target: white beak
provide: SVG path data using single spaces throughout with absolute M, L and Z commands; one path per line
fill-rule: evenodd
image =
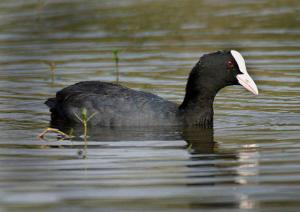
M 239 83 L 246 89 L 256 95 L 258 95 L 258 89 L 255 83 L 248 73 L 246 68 L 245 61 L 241 54 L 238 52 L 234 50 L 231 50 L 231 53 L 234 58 L 236 61 L 242 74 L 239 74 L 235 77 L 237 78 Z
M 258 95 L 258 89 L 255 83 L 251 77 L 250 78 L 249 74 L 238 74 L 237 77 L 239 83 L 246 89 L 256 95 Z

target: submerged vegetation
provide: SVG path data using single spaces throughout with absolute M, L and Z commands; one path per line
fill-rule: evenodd
M 82 124 L 83 134 L 82 136 L 84 140 L 84 146 L 83 151 L 79 150 L 78 151 L 78 155 L 84 157 L 82 158 L 86 158 L 87 156 L 88 135 L 88 122 L 97 114 L 96 112 L 88 116 L 88 112 L 86 108 L 82 108 L 81 110 L 81 114 L 79 115 L 75 113 L 74 114 L 81 123 Z M 71 135 L 73 134 L 72 129 L 69 134 L 67 134 L 59 130 L 59 129 L 48 127 L 41 133 L 37 136 L 38 138 L 42 140 L 46 140 L 45 138 L 46 134 L 51 133 L 53 133 L 57 135 L 58 141 L 65 140 L 70 140 L 75 136 Z
M 49 127 L 47 128 L 43 131 L 43 132 L 38 135 L 38 138 L 41 139 L 45 139 L 45 135 L 49 133 L 54 133 L 58 135 L 59 139 L 59 140 L 63 140 L 70 139 L 74 136 L 70 135 L 69 135 L 59 130 L 59 129 Z

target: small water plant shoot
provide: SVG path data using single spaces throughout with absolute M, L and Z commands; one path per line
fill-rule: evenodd
M 94 117 L 97 113 L 97 112 L 94 113 L 89 116 L 88 115 L 87 109 L 85 108 L 84 107 L 81 111 L 81 118 L 78 114 L 74 113 L 74 114 L 81 123 L 83 127 L 83 132 L 84 144 L 84 148 L 83 157 L 86 158 L 87 154 L 87 144 L 88 140 L 87 142 L 88 134 L 88 123 L 90 119 Z
M 55 80 L 55 73 L 56 63 L 53 61 L 44 61 L 45 64 L 48 65 L 51 73 L 51 78 L 52 84 Z
M 115 64 L 116 78 L 116 83 L 119 84 L 119 57 L 118 55 L 119 51 L 120 50 L 116 49 L 112 51 L 113 55 L 113 57 Z

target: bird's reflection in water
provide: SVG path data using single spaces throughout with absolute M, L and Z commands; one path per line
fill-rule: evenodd
M 191 154 L 209 154 L 214 153 L 214 149 L 216 144 L 214 140 L 214 134 L 213 129 L 204 129 L 193 127 L 191 128 L 184 128 L 182 131 L 182 139 L 186 141 L 190 150 Z
M 191 154 L 209 154 L 214 153 L 214 148 L 216 144 L 214 141 L 214 133 L 213 129 L 204 129 L 197 127 L 184 128 L 180 127 L 171 127 L 107 127 L 92 128 L 88 130 L 89 140 L 94 141 L 140 141 L 138 142 L 147 141 L 154 141 L 154 140 L 163 142 L 165 141 L 180 140 L 184 140 L 186 143 L 186 147 Z M 74 137 L 73 141 L 74 140 L 82 140 L 83 131 L 82 127 L 74 126 L 63 125 L 63 126 L 52 125 L 52 127 L 57 128 L 63 132 L 67 134 L 71 133 Z
M 187 142 L 189 151 L 191 155 L 190 160 L 194 162 L 186 166 L 189 168 L 186 176 L 187 180 L 186 187 L 198 188 L 202 195 L 206 188 L 218 188 L 224 186 L 239 184 L 235 180 L 238 174 L 236 170 L 236 163 L 231 162 L 239 160 L 235 152 L 223 152 L 218 149 L 218 143 L 214 141 L 214 129 L 187 128 L 182 131 L 182 138 Z M 218 207 L 223 208 L 229 207 L 232 208 L 240 208 L 242 201 L 233 194 L 226 194 L 221 190 L 219 191 L 225 195 L 220 194 L 220 198 L 218 201 Z M 189 202 L 189 208 L 216 207 L 216 203 L 209 203 L 201 198 L 206 198 L 205 195 Z
M 184 172 L 184 186 L 196 189 L 209 188 L 221 186 L 235 185 L 240 184 L 238 171 L 241 164 L 239 164 L 239 156 L 238 152 L 224 152 L 219 149 L 217 142 L 214 141 L 214 129 L 191 128 L 169 127 L 116 127 L 114 128 L 93 128 L 88 131 L 88 140 L 94 143 L 90 148 L 101 148 L 101 142 L 135 141 L 140 144 L 144 141 L 157 141 L 150 144 L 154 147 L 159 147 L 165 148 L 165 143 L 172 144 L 166 147 L 173 151 L 175 146 L 182 141 L 181 149 L 188 153 L 188 159 L 184 153 L 182 157 L 178 156 L 179 160 L 188 160 L 188 162 L 181 165 L 176 165 L 176 170 L 180 173 Z M 240 208 L 245 205 L 245 198 L 242 199 L 233 194 L 228 194 L 223 203 L 223 199 L 220 199 L 220 207 L 226 206 L 229 207 Z M 63 132 L 70 133 L 72 130 L 75 140 L 82 141 L 80 137 L 83 133 L 82 128 L 66 127 L 66 124 L 64 128 L 60 127 Z M 188 201 L 188 208 L 196 208 L 204 206 L 211 206 L 210 204 L 203 202 L 202 202 L 201 198 Z M 160 169 L 158 177 L 163 173 L 168 171 Z M 173 146 L 171 141 L 175 141 Z M 99 142 L 99 146 L 94 144 Z M 154 151 L 158 150 L 156 148 L 152 150 Z M 174 165 L 171 161 L 170 165 Z M 247 199 L 248 203 L 251 200 Z M 200 193 L 204 192 L 199 190 Z M 156 173 L 154 169 L 154 175 Z

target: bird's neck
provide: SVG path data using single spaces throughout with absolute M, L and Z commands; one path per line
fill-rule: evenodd
M 199 75 L 199 71 L 195 71 L 196 67 L 194 67 L 190 74 L 187 84 L 186 88 L 186 92 L 184 100 L 180 106 L 179 105 L 179 110 L 182 116 L 185 125 L 192 126 L 199 126 L 205 128 L 213 128 L 213 105 L 214 99 L 218 91 L 218 90 L 210 86 L 209 82 L 207 82 Z
M 183 117 L 184 123 L 185 125 L 192 126 L 198 126 L 206 128 L 212 128 L 213 126 L 213 114 L 214 116 L 213 106 L 214 96 L 200 95 L 201 94 L 191 97 L 193 98 L 187 97 L 185 97 L 184 102 L 180 105 L 179 109 Z M 186 94 L 186 96 L 189 95 L 190 94 Z

